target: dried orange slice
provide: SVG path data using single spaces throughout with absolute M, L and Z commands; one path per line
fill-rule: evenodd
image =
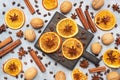
M 57 33 L 53 32 L 47 32 L 43 34 L 42 35 L 40 38 L 38 43 L 40 48 L 41 48 L 41 50 L 47 53 L 52 53 L 56 51 L 60 48 L 62 40 L 61 39 L 61 38 Z
M 56 8 L 57 8 L 58 4 L 58 0 L 42 0 L 42 4 L 45 9 L 48 10 L 52 10 Z
M 4 63 L 3 67 L 3 71 L 8 74 L 12 76 L 16 76 L 21 72 L 22 68 L 22 64 L 20 60 L 16 58 L 12 58 L 8 60 Z
M 113 27 L 114 29 L 114 27 L 116 23 L 116 17 L 115 16 L 111 11 L 107 10 L 103 10 L 99 11 L 95 16 L 95 19 L 94 19 L 97 26 L 99 28 L 102 30 L 111 30 Z
M 75 80 L 88 80 L 88 77 L 81 71 L 77 68 L 73 70 L 72 73 L 72 79 Z
M 75 36 L 78 32 L 78 27 L 76 23 L 73 19 L 69 18 L 65 18 L 60 21 L 58 23 L 56 27 L 56 30 L 59 35 L 65 38 L 70 38 Z
M 120 66 L 120 51 L 119 51 L 116 49 L 109 49 L 106 51 L 105 52 L 103 55 L 103 62 L 108 66 L 112 68 L 119 68 Z
M 22 27 L 25 21 L 25 16 L 22 10 L 21 10 L 17 8 L 12 8 L 14 9 L 10 9 L 10 10 L 6 12 L 5 17 L 5 21 L 8 27 L 12 29 L 18 29 Z
M 63 42 L 62 47 L 62 53 L 64 57 L 70 60 L 73 60 L 78 58 L 82 55 L 83 51 L 83 47 L 82 42 L 75 38 L 71 38 L 67 39 Z

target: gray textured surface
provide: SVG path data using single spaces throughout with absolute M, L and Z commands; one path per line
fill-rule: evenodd
M 2 15 L 2 12 L 5 11 L 5 12 L 10 9 L 12 8 L 16 8 L 18 3 L 19 3 L 26 8 L 23 10 L 26 16 L 26 21 L 24 25 L 21 29 L 17 30 L 6 29 L 8 30 L 0 35 L 0 39 L 1 41 L 8 37 L 8 36 L 12 36 L 13 40 L 16 40 L 18 38 L 15 33 L 20 30 L 26 31 L 24 30 L 28 29 L 26 28 L 26 24 L 28 24 L 32 18 L 37 17 L 44 19 L 49 21 L 52 17 L 56 11 L 60 12 L 59 7 L 60 9 L 60 4 L 65 0 L 58 0 L 59 3 L 57 8 L 51 11 L 47 11 L 43 8 L 42 4 L 42 0 L 38 0 L 39 3 L 38 3 L 40 11 L 43 14 L 39 15 L 36 14 L 32 15 L 31 15 L 28 9 L 23 1 L 24 0 L 0 0 L 0 25 L 1 25 L 6 22 L 4 20 L 4 15 Z M 72 80 L 71 73 L 71 72 L 73 72 L 68 69 L 59 64 L 57 64 L 57 66 L 54 65 L 55 63 L 56 62 L 47 56 L 44 57 L 42 61 L 44 64 L 48 64 L 50 60 L 51 64 L 46 68 L 48 70 L 44 73 L 42 73 L 34 62 L 32 63 L 30 62 L 31 56 L 29 54 L 24 57 L 23 57 L 22 61 L 23 65 L 23 69 L 24 71 L 28 68 L 32 66 L 35 66 L 38 70 L 38 75 L 33 79 L 36 80 L 43 80 L 45 79 L 50 80 L 54 80 L 54 78 L 53 77 L 56 72 L 60 70 L 64 71 L 66 74 L 67 80 Z M 24 38 L 21 38 L 22 42 L 22 44 L 13 51 L 16 53 L 10 53 L 6 55 L 1 59 L 0 60 L 0 80 L 4 80 L 4 77 L 6 77 L 9 79 L 7 80 L 24 80 L 23 78 L 21 79 L 20 76 L 21 74 L 19 75 L 17 79 L 14 77 L 8 75 L 3 72 L 2 69 L 4 62 L 9 59 L 14 57 L 18 58 L 18 50 L 21 46 L 24 47 L 25 50 L 27 50 L 27 47 L 30 46 L 34 49 L 36 50 L 38 50 L 34 48 L 34 45 L 37 40 L 40 35 L 39 33 L 38 35 L 38 30 L 36 30 L 34 29 L 37 35 L 36 40 L 32 43 L 29 42 L 24 40 Z M 90 46 L 93 42 L 98 41 L 102 44 L 103 48 L 99 56 L 98 55 L 98 59 L 104 52 L 105 51 L 110 48 L 114 48 L 116 45 L 114 44 L 115 42 L 108 46 L 103 45 L 101 42 L 101 40 L 98 40 L 98 36 L 100 36 L 107 32 L 112 32 L 114 36 L 115 39 L 116 37 L 116 33 L 120 32 L 120 14 L 119 14 L 116 12 L 114 12 L 115 16 L 116 16 L 117 20 L 118 27 L 113 29 L 109 31 L 103 31 L 99 29 L 96 30 L 99 30 L 95 33 L 94 34 L 95 36 L 86 50 L 90 52 Z M 118 0 L 105 0 L 105 4 L 104 5 L 101 9 L 108 9 L 112 11 L 113 12 L 112 8 L 111 8 L 112 4 L 118 3 L 119 5 L 120 3 L 120 1 Z M 80 61 L 78 61 L 77 66 L 76 64 L 75 68 L 78 68 L 85 73 L 88 73 L 88 80 L 91 80 L 91 75 L 93 74 L 89 74 L 88 69 L 89 68 L 94 67 L 94 66 L 91 62 L 87 69 L 84 69 L 80 67 L 79 66 Z M 92 0 L 84 0 L 84 2 L 82 7 L 83 11 L 85 9 L 85 5 L 89 5 L 90 7 L 89 11 L 92 12 L 94 12 L 94 14 L 99 11 L 97 11 L 93 10 L 91 6 Z M 71 2 L 76 3 L 77 3 L 77 6 L 72 8 L 72 11 L 68 14 L 65 16 L 69 17 L 72 15 L 70 14 L 75 12 L 75 8 L 79 6 L 80 1 L 83 1 L 81 0 L 70 0 Z M 50 12 L 51 14 L 51 16 L 43 17 L 44 14 Z M 79 25 L 82 25 L 78 18 L 76 21 Z M 35 3 L 34 0 L 30 0 L 34 7 Z M 47 22 L 41 30 L 42 32 L 46 26 L 48 22 Z M 12 2 L 15 1 L 16 1 L 16 3 L 13 7 L 12 5 Z M 3 3 L 7 4 L 5 8 L 3 8 Z M 104 66 L 103 60 L 100 64 L 102 66 Z M 110 8 L 107 8 L 108 4 L 110 4 L 111 5 Z M 39 55 L 43 56 L 42 55 L 41 52 L 39 50 Z M 106 76 L 103 75 L 104 80 L 106 80 Z M 13 34 L 8 34 L 9 31 L 13 32 L 11 33 Z M 24 62 L 27 62 L 27 65 L 24 65 Z M 119 69 L 113 69 L 111 70 L 115 70 L 119 71 Z M 54 74 L 50 74 L 50 71 L 54 72 L 52 73 Z M 30 25 L 29 28 L 32 28 Z M 118 48 L 120 49 L 120 45 Z M 106 67 L 108 68 L 107 65 Z

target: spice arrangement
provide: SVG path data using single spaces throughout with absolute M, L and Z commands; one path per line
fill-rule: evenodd
M 120 70 L 119 72 L 120 64 L 120 39 L 119 18 L 118 14 L 120 13 L 119 1 L 115 1 L 111 2 L 103 0 L 93 0 L 88 2 L 87 0 L 76 1 L 74 0 L 22 0 L 24 1 L 16 0 L 11 0 L 9 6 L 7 0 L 5 0 L 0 2 L 1 8 L 0 15 L 2 16 L 0 20 L 0 68 L 1 66 L 0 72 L 1 76 L 0 79 L 3 80 L 40 80 L 38 79 L 45 80 L 102 80 L 120 80 Z

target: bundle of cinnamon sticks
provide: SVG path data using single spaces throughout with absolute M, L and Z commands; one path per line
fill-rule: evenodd
M 77 8 L 75 10 L 79 18 L 83 25 L 86 30 L 90 29 L 92 32 L 96 32 L 97 30 L 94 23 L 93 22 L 91 17 L 90 16 L 88 9 L 85 10 L 83 14 L 83 12 L 81 8 L 81 7 Z M 85 12 L 85 16 L 84 15 Z M 86 18 L 84 17 L 86 16 Z

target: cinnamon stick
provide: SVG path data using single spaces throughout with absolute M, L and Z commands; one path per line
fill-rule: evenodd
M 34 14 L 35 12 L 35 10 L 31 4 L 29 0 L 24 0 L 25 3 L 29 10 L 31 14 Z
M 85 14 L 88 21 L 89 27 L 90 28 L 92 32 L 96 32 L 97 30 L 94 23 L 93 24 L 92 18 L 91 18 L 89 13 L 88 10 L 85 10 Z
M 8 53 L 21 44 L 21 43 L 20 39 L 17 39 L 17 40 L 13 42 L 1 50 L 0 51 L 0 57 L 1 57 Z
M 100 66 L 102 67 L 91 68 L 87 70 L 91 73 L 101 72 L 106 71 L 106 67 L 104 66 Z
M 1 42 L 0 43 L 0 48 L 2 48 L 13 41 L 12 37 L 11 36 L 7 38 Z
M 82 7 L 75 9 L 76 12 L 79 18 L 83 25 L 86 30 L 90 29 L 89 28 L 88 22 L 87 21 L 85 17 L 81 8 Z
M 41 72 L 45 72 L 46 70 L 44 66 L 40 60 L 37 56 L 35 51 L 34 50 L 30 50 L 30 54 L 32 58 L 33 58 L 35 62 L 38 66 L 40 68 Z

